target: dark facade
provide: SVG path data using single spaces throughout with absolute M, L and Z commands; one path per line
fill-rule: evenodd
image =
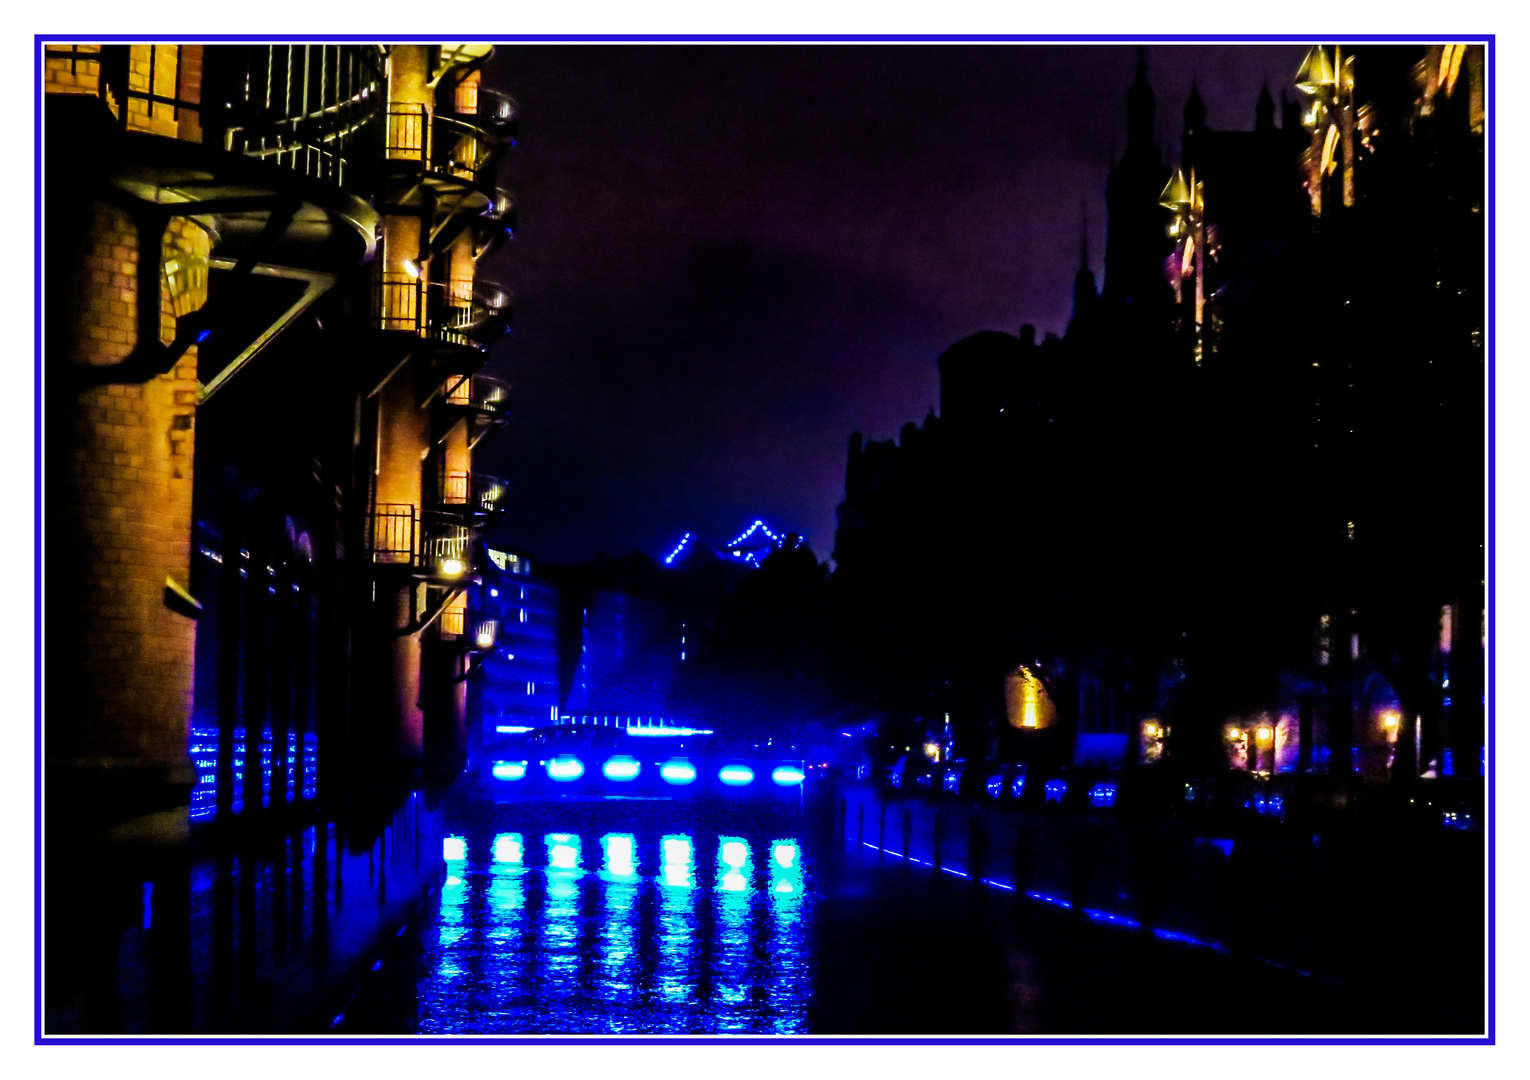
M 1177 165 L 1164 162 L 1145 57 L 1127 96 L 1127 147 L 1106 184 L 1110 214 L 1103 290 L 1096 295 L 1086 252 L 1075 280 L 1074 320 L 1061 340 L 980 332 L 941 355 L 941 413 L 886 444 L 853 437 L 835 552 L 835 577 L 863 702 L 928 721 L 949 712 L 969 754 L 1021 737 L 1033 751 L 1069 760 L 1109 748 L 1117 762 L 1166 757 L 1196 771 L 1224 766 L 1382 774 L 1477 773 L 1483 728 L 1483 181 L 1482 50 L 1477 46 L 1316 48 L 1281 100 L 1261 92 L 1247 131 L 1211 131 L 1197 90 L 1186 104 Z M 1045 687 L 1056 719 L 1028 738 L 1018 702 L 1031 678 Z

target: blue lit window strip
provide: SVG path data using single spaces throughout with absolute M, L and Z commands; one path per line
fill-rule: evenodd
M 188 747 L 188 754 L 196 771 L 196 781 L 191 792 L 189 816 L 194 821 L 211 820 L 217 812 L 218 728 L 198 725 L 192 727 Z M 299 757 L 297 733 L 289 731 L 287 759 L 287 801 L 310 800 L 317 796 L 317 735 L 311 732 L 304 733 L 300 767 L 302 788 L 299 794 Z M 237 814 L 244 810 L 245 729 L 237 726 L 234 730 L 233 788 L 232 811 Z M 268 726 L 263 730 L 260 748 L 262 768 L 262 805 L 270 806 L 272 774 L 271 732 Z

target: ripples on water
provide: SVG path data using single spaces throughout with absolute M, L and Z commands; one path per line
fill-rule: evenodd
M 425 975 L 419 984 L 419 1032 L 430 1034 L 505 1033 L 804 1033 L 811 985 L 809 937 L 813 884 L 798 840 L 788 836 L 611 832 L 607 833 L 500 832 L 476 851 L 460 835 L 443 839 L 447 873 L 434 926 L 425 933 Z

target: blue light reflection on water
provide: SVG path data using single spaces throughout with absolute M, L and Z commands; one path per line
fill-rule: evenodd
M 811 984 L 810 925 L 814 899 L 812 867 L 795 838 L 764 835 L 598 832 L 527 835 L 506 832 L 465 842 L 464 859 L 451 861 L 432 932 L 426 934 L 417 1029 L 423 1033 L 805 1033 Z

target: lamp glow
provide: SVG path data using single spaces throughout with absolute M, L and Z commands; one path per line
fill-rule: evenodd
M 750 767 L 742 765 L 725 765 L 718 771 L 718 778 L 724 785 L 736 787 L 749 785 L 754 779 L 754 772 Z
M 506 781 L 513 781 L 522 779 L 526 772 L 526 761 L 498 761 L 492 767 L 491 772 L 495 779 Z
M 660 768 L 660 775 L 668 783 L 672 785 L 682 785 L 692 783 L 696 777 L 696 770 L 692 763 L 683 759 L 673 759 L 663 763 Z
M 617 755 L 609 759 L 604 765 L 602 770 L 605 777 L 610 780 L 617 781 L 630 781 L 636 778 L 642 769 L 638 760 L 628 755 Z

